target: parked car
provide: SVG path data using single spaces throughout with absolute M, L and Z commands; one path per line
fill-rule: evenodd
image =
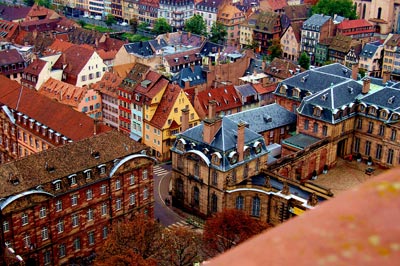
M 93 18 L 96 20 L 100 20 L 103 18 L 99 15 L 97 15 Z

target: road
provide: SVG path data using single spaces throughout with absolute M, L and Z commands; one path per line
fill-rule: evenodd
M 171 169 L 172 169 L 171 165 L 166 164 L 162 165 L 156 165 L 154 168 L 154 187 L 155 207 L 154 205 L 155 218 L 160 220 L 161 224 L 167 227 L 179 223 L 183 224 L 183 218 L 173 211 L 170 207 L 165 204 L 165 198 L 167 198 L 169 194 L 169 189 L 171 177 Z

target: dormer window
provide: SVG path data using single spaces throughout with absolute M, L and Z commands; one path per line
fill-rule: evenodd
M 99 164 L 98 168 L 101 175 L 105 174 L 106 172 L 106 165 L 104 164 L 100 165 Z
M 244 146 L 244 152 L 243 150 L 244 154 L 244 159 L 248 159 L 249 158 L 251 153 L 250 152 L 250 148 L 248 146 Z
M 238 153 L 235 151 L 231 151 L 228 156 L 230 163 L 230 164 L 234 164 L 237 163 L 238 159 Z
M 89 169 L 87 170 L 86 170 L 83 172 L 86 178 L 87 179 L 91 179 L 92 175 L 91 174 L 91 170 Z
M 300 96 L 300 89 L 298 88 L 294 88 L 293 91 L 293 97 L 299 98 Z
M 182 138 L 181 137 L 178 141 L 177 145 L 177 149 L 181 151 L 185 151 L 185 149 L 186 141 Z
M 282 85 L 280 88 L 280 91 L 278 91 L 282 94 L 286 94 L 287 89 L 288 89 L 286 85 Z
M 68 176 L 69 182 L 71 187 L 72 186 L 77 184 L 77 175 L 75 174 Z
M 33 129 L 34 124 L 35 120 L 33 119 L 29 119 L 29 123 L 30 129 Z
M 322 109 L 323 108 L 319 106 L 315 106 L 314 109 L 314 116 L 320 117 L 321 115 Z
M 380 115 L 380 116 L 382 119 L 386 119 L 387 117 L 388 112 L 385 110 L 381 110 Z
M 364 112 L 366 107 L 367 106 L 363 103 L 360 103 L 358 107 L 358 109 L 360 112 Z
M 136 101 L 140 101 L 140 94 L 136 94 L 135 97 Z
M 53 180 L 54 190 L 57 190 L 55 191 L 61 190 L 61 180 L 55 180 L 54 182 Z
M 262 145 L 261 142 L 257 141 L 253 144 L 253 147 L 256 154 L 259 154 L 260 153 L 262 149 Z
M 371 115 L 374 115 L 375 116 L 377 112 L 377 108 L 374 106 L 370 106 L 369 108 L 369 112 L 367 112 Z
M 214 152 L 212 155 L 211 160 L 213 165 L 220 165 L 222 157 L 220 153 L 218 152 Z

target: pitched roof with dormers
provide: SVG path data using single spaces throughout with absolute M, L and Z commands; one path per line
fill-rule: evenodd
M 136 63 L 127 63 L 129 64 L 125 64 L 114 66 L 113 65 L 112 71 L 117 74 L 117 75 L 123 79 L 126 77 L 135 64 Z
M 101 81 L 98 82 L 92 85 L 92 89 L 100 91 L 103 94 L 116 98 L 118 97 L 118 87 L 121 83 L 123 79 L 123 78 L 118 75 L 118 74 L 110 72 L 105 72 L 101 80 Z
M 331 50 L 338 51 L 343 53 L 347 53 L 350 49 L 352 46 L 352 41 L 353 39 L 351 37 L 343 35 L 335 35 L 337 36 L 333 37 L 331 44 L 329 45 L 329 49 Z
M 144 57 L 152 57 L 156 54 L 155 53 L 152 48 L 152 47 L 149 42 L 150 41 L 141 41 L 137 42 L 126 44 L 124 46 L 127 52 L 127 53 L 137 55 L 135 56 Z
M 164 56 L 164 58 L 168 63 L 169 66 L 172 67 L 176 66 L 181 65 L 189 64 L 196 61 L 201 60 L 200 49 L 193 49 L 195 50 L 190 50 L 178 53 L 167 55 Z
M 291 22 L 298 21 L 304 21 L 308 18 L 311 11 L 311 5 L 303 4 L 299 5 L 288 5 L 284 7 L 284 14 L 289 18 Z
M 131 69 L 120 85 L 120 88 L 126 91 L 133 92 L 136 86 L 142 81 L 144 76 L 147 75 L 148 72 L 150 68 L 149 66 L 139 63 L 135 63 L 135 64 Z
M 278 78 L 282 80 L 293 76 L 298 68 L 298 66 L 292 62 L 288 60 L 278 58 L 274 58 L 272 62 L 265 68 L 264 72 L 270 76 Z M 301 71 L 304 71 L 304 68 L 300 68 Z
M 267 1 L 260 1 L 260 8 L 263 10 L 269 10 L 275 12 L 283 9 L 288 5 L 286 0 L 269 0 Z
M 16 37 L 17 33 L 18 24 L 13 22 L 11 22 L 4 20 L 0 20 L 0 40 L 6 39 L 5 40 L 11 41 Z
M 92 136 L 94 133 L 94 120 L 84 114 L 74 110 L 67 106 L 50 99 L 33 90 L 21 87 L 16 81 L 12 81 L 4 76 L 0 75 L 0 102 L 16 112 L 19 112 L 29 117 L 74 141 L 80 140 Z M 102 129 L 107 131 L 112 128 L 104 127 Z
M 169 82 L 165 77 L 158 73 L 154 71 L 150 70 L 145 76 L 139 84 L 135 87 L 134 92 L 145 96 L 147 97 L 141 97 L 141 102 L 145 102 L 149 104 L 154 96 L 167 86 Z
M 84 29 L 82 28 L 74 28 L 74 30 L 70 31 L 68 31 L 68 41 L 73 43 L 76 44 L 87 44 L 94 45 L 97 41 L 101 39 L 104 34 L 97 31 Z
M 219 20 L 221 19 L 226 20 L 235 20 L 241 17 L 244 17 L 244 13 L 235 6 L 230 4 L 225 4 L 219 7 L 217 18 Z
M 343 30 L 350 29 L 355 29 L 365 27 L 369 27 L 374 26 L 366 20 L 364 19 L 357 19 L 355 20 L 343 20 L 339 25 L 338 23 L 337 29 Z M 353 32 L 352 34 L 354 34 Z M 373 29 L 372 30 L 373 32 Z
M 53 100 L 55 100 L 63 104 L 67 105 L 76 109 L 80 103 L 83 99 L 88 90 L 87 87 L 78 87 L 62 81 L 50 78 L 44 83 L 43 83 L 38 92 L 43 95 Z
M 194 66 L 186 67 L 180 70 L 178 74 L 171 79 L 178 84 L 181 88 L 185 88 L 186 84 L 186 82 L 189 82 L 189 86 L 192 87 L 207 83 L 206 77 L 203 71 L 203 69 L 200 65 L 196 65 Z
M 64 52 L 69 48 L 73 46 L 74 46 L 74 44 L 70 42 L 61 40 L 59 39 L 54 39 L 53 43 L 49 46 L 43 51 L 43 55 L 48 55 L 55 54 L 60 52 Z
M 32 63 L 25 68 L 24 71 L 25 74 L 29 74 L 31 75 L 38 76 L 45 66 L 47 62 L 43 60 L 39 59 L 35 59 L 37 60 L 33 60 Z
M 52 19 L 58 18 L 62 17 L 53 10 L 46 8 L 35 3 L 30 9 L 27 15 L 26 16 L 26 20 L 35 20 Z
M 42 185 L 45 187 L 49 183 L 56 180 L 60 180 L 70 175 L 81 172 L 87 169 L 96 168 L 100 165 L 134 154 L 146 149 L 145 146 L 131 139 L 127 136 L 115 130 L 114 130 L 94 136 L 88 136 L 84 139 L 61 146 L 50 149 L 4 164 L 0 164 L 0 175 L 4 177 L 11 177 L 18 178 L 19 184 L 15 185 L 6 178 L 2 178 L 0 182 L 0 197 L 4 198 L 31 190 L 38 191 L 37 186 Z M 54 171 L 50 173 L 46 166 L 54 167 Z M 93 151 L 97 152 L 101 156 L 93 156 Z M 112 149 L 109 148 L 112 142 Z
M 232 85 L 227 85 L 227 86 L 216 88 L 212 88 L 204 90 L 199 92 L 194 96 L 195 100 L 199 103 L 200 110 L 196 110 L 199 114 L 203 113 L 203 116 L 208 114 L 209 102 L 214 99 L 217 103 L 215 108 L 217 113 L 224 112 L 231 110 L 236 109 L 242 106 L 242 103 L 238 94 L 234 86 Z
M 0 51 L 0 66 L 7 65 L 22 63 L 24 63 L 25 62 L 21 54 L 15 49 L 9 49 L 11 50 L 6 50 Z
M 81 45 L 74 45 L 65 50 L 61 56 L 56 62 L 53 67 L 56 69 L 63 69 L 64 73 L 67 73 L 67 76 L 74 75 L 72 76 L 77 76 L 82 70 L 92 56 L 94 52 L 94 50 L 85 47 Z M 70 84 L 75 83 L 71 81 Z
M 25 19 L 31 8 L 32 7 L 18 6 L 11 6 L 3 4 L 0 4 L 0 18 L 8 21 L 21 20 Z

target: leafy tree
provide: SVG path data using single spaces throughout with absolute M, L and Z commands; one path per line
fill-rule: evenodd
M 138 19 L 136 17 L 132 17 L 134 18 L 130 19 L 129 24 L 130 22 L 131 31 L 134 33 L 136 33 L 138 28 Z
M 206 23 L 201 15 L 196 14 L 185 22 L 185 31 L 200 35 L 205 35 L 207 30 L 206 25 Z
M 357 19 L 356 6 L 351 0 L 319 0 L 317 4 L 313 7 L 312 8 L 312 13 L 315 14 L 321 14 L 333 16 L 336 14 L 351 19 Z
M 82 20 L 78 20 L 78 23 L 81 27 L 85 27 L 86 23 L 87 25 L 86 21 Z
M 164 240 L 165 245 L 163 245 L 164 249 L 162 250 L 162 254 L 159 258 L 158 265 L 163 266 L 168 266 L 172 265 L 179 266 L 192 266 L 196 262 L 202 261 L 201 247 L 202 245 L 202 238 L 201 234 L 189 229 L 185 228 L 177 228 L 173 230 L 165 232 L 163 242 Z
M 36 1 L 39 6 L 42 6 L 47 8 L 51 8 L 52 3 L 51 2 L 53 1 L 49 0 L 38 0 Z
M 173 31 L 172 30 L 171 24 L 170 26 L 165 18 L 159 18 L 155 20 L 153 28 L 153 32 L 156 34 L 162 34 Z
M 307 70 L 309 69 L 310 65 L 310 58 L 307 54 L 306 52 L 302 52 L 302 53 L 299 58 L 298 64 L 303 68 Z
M 273 39 L 271 42 L 270 46 L 268 48 L 268 52 L 271 62 L 274 58 L 279 57 L 282 55 L 282 47 L 279 39 Z
M 161 238 L 163 229 L 159 223 L 144 215 L 137 215 L 130 221 L 115 223 L 107 239 L 98 254 L 95 261 L 95 266 L 118 265 L 131 265 L 150 266 L 155 265 L 156 261 L 155 259 L 163 248 L 163 243 Z M 124 258 L 123 262 L 117 263 L 122 258 Z M 139 262 L 136 264 L 129 264 L 135 261 Z
M 358 74 L 360 74 L 361 78 L 365 77 L 366 73 L 366 70 L 362 68 L 359 68 Z
M 116 22 L 115 18 L 112 14 L 108 14 L 106 18 L 105 23 L 107 26 L 110 26 Z
M 35 0 L 25 0 L 23 1 L 25 5 L 29 6 L 33 6 L 35 2 Z
M 146 31 L 150 25 L 148 25 L 150 24 L 146 22 L 142 22 L 138 25 L 138 29 L 145 30 Z
M 217 21 L 212 26 L 210 32 L 210 41 L 216 43 L 221 43 L 225 39 L 228 34 L 224 25 Z
M 218 213 L 213 217 L 207 220 L 204 228 L 203 241 L 205 249 L 209 255 L 213 256 L 219 253 L 222 253 L 231 248 L 248 239 L 252 236 L 260 233 L 264 230 L 268 228 L 268 225 L 264 222 L 252 218 L 244 212 L 236 209 L 226 209 L 219 213 Z

